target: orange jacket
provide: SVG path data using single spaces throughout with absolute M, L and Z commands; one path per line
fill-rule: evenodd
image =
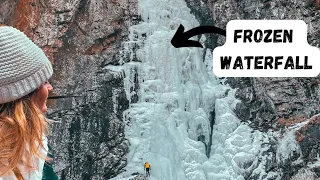
M 145 165 L 145 168 L 150 168 L 150 164 L 149 163 L 145 163 L 144 167 Z

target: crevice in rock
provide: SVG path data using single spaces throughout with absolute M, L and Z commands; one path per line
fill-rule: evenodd
M 206 154 L 209 159 L 210 156 L 211 149 L 212 143 L 212 136 L 213 126 L 215 123 L 215 109 L 212 109 L 214 110 L 210 112 L 210 129 L 209 142 L 206 148 Z
M 131 103 L 135 103 L 138 102 L 139 96 L 138 98 L 138 93 L 137 93 L 139 90 L 139 85 L 138 72 L 137 72 L 138 70 L 136 66 L 134 69 L 134 82 L 133 80 L 134 86 L 133 85 L 130 89 L 130 93 L 134 92 L 132 91 L 136 92 L 131 96 Z

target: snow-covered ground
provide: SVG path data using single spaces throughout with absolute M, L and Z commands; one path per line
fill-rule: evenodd
M 203 61 L 204 50 L 200 48 L 175 48 L 171 45 L 170 41 L 180 24 L 184 26 L 186 30 L 199 26 L 199 23 L 191 13 L 184 0 L 139 0 L 139 11 L 143 20 L 140 24 L 130 27 L 130 41 L 124 42 L 125 52 L 131 54 L 131 58 L 134 59 L 133 47 L 139 47 L 136 51 L 136 57 L 138 61 L 126 63 L 120 67 L 108 66 L 110 70 L 125 74 L 124 83 L 128 99 L 137 94 L 139 98 L 137 103 L 131 102 L 130 107 L 124 114 L 124 118 L 127 122 L 126 135 L 130 142 L 130 151 L 127 157 L 129 161 L 125 171 L 113 180 L 123 180 L 132 178 L 132 173 L 138 172 L 145 175 L 143 164 L 147 161 L 151 164 L 151 175 L 150 180 L 244 180 L 246 175 L 252 173 L 261 178 L 265 174 L 264 167 L 269 157 L 262 154 L 269 148 L 268 136 L 274 136 L 271 134 L 265 134 L 253 130 L 246 124 L 240 122 L 233 112 L 235 105 L 239 102 L 235 97 L 235 90 L 227 86 L 213 74 L 211 52 L 207 51 Z M 133 91 L 136 77 L 138 80 L 139 88 L 137 92 Z M 210 153 L 205 151 L 209 149 L 204 145 L 212 144 Z M 215 121 L 211 131 L 210 121 Z M 269 178 L 277 174 L 268 173 Z M 201 40 L 205 39 L 204 35 Z

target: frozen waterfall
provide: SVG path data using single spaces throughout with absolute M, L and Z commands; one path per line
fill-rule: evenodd
M 143 21 L 137 25 L 130 27 L 129 41 L 123 42 L 124 52 L 130 54 L 131 61 L 120 66 L 108 66 L 110 70 L 124 73 L 124 82 L 127 96 L 130 101 L 130 108 L 123 114 L 127 124 L 126 135 L 130 142 L 130 152 L 127 157 L 128 163 L 126 171 L 113 179 L 131 179 L 133 173 L 145 174 L 143 165 L 147 160 L 151 165 L 151 180 L 209 180 L 230 179 L 243 180 L 247 174 L 254 171 L 259 174 L 263 174 L 263 163 L 260 163 L 261 169 L 253 169 L 259 163 L 257 158 L 261 153 L 261 144 L 266 142 L 263 134 L 252 130 L 248 125 L 240 123 L 233 111 L 237 102 L 234 96 L 235 91 L 216 78 L 212 71 L 212 61 L 211 52 L 200 48 L 175 48 L 171 45 L 170 40 L 181 23 L 187 30 L 199 26 L 199 22 L 194 17 L 183 0 L 139 0 L 139 11 Z M 202 35 L 201 42 L 206 38 Z M 134 100 L 134 96 L 139 98 Z

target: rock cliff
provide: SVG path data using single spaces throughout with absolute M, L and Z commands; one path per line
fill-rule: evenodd
M 66 179 L 108 179 L 120 173 L 126 163 L 125 156 L 128 152 L 128 142 L 124 136 L 124 127 L 122 112 L 128 108 L 128 102 L 123 87 L 123 74 L 112 74 L 103 68 L 110 64 L 116 65 L 124 62 L 119 62 L 120 56 L 126 59 L 121 53 L 121 42 L 128 37 L 128 27 L 138 22 L 140 18 L 137 14 L 137 2 L 133 0 L 120 1 L 116 0 L 105 1 L 95 0 L 18 0 L 12 1 L 6 0 L 0 2 L 0 23 L 13 26 L 21 30 L 45 51 L 54 67 L 54 75 L 50 81 L 54 88 L 54 92 L 50 96 L 48 117 L 58 122 L 53 122 L 49 139 L 55 155 L 55 168 L 61 180 Z
M 129 61 L 137 61 L 135 54 L 136 47 L 132 47 L 132 51 L 126 51 L 121 42 L 128 41 L 129 27 L 141 21 L 138 11 L 137 0 L 24 0 L 2 0 L 0 4 L 0 24 L 11 25 L 23 31 L 37 44 L 44 50 L 54 66 L 54 75 L 51 81 L 55 91 L 50 95 L 48 117 L 56 121 L 52 124 L 50 140 L 55 156 L 55 169 L 61 180 L 82 179 L 109 179 L 121 173 L 127 164 L 126 155 L 128 151 L 129 144 L 124 135 L 125 123 L 123 117 L 123 111 L 129 107 L 129 102 L 137 102 L 138 96 L 133 94 L 129 100 L 125 93 L 123 79 L 126 74 L 112 72 L 105 68 L 108 65 L 121 65 Z M 248 122 L 252 128 L 264 132 L 273 131 L 284 133 L 286 129 L 309 118 L 314 117 L 294 133 L 297 141 L 301 150 L 294 152 L 285 163 L 277 160 L 276 153 L 279 149 L 277 141 L 281 141 L 281 137 L 270 137 L 271 144 L 267 152 L 269 160 L 266 166 L 266 172 L 283 172 L 278 176 L 284 179 L 299 178 L 299 173 L 309 172 L 308 168 L 320 176 L 320 171 L 318 166 L 310 168 L 308 164 L 312 164 L 320 153 L 320 121 L 317 116 L 313 116 L 320 113 L 319 99 L 320 91 L 319 86 L 320 78 L 228 78 L 226 82 L 237 89 L 236 95 L 241 101 L 236 107 L 236 113 L 243 122 Z M 266 0 L 262 1 L 252 0 L 186 0 L 189 8 L 202 25 L 214 25 L 224 29 L 228 21 L 235 19 L 303 19 L 308 25 L 308 40 L 311 45 L 320 47 L 320 36 L 319 0 L 298 1 L 294 0 Z M 212 49 L 218 45 L 224 44 L 224 38 L 210 35 L 205 43 L 206 48 Z M 248 179 L 258 179 L 249 173 Z M 141 174 L 135 179 L 145 179 Z M 138 73 L 133 73 L 136 78 Z
M 237 104 L 236 111 L 237 115 L 242 121 L 249 122 L 253 128 L 262 131 L 273 130 L 283 132 L 287 128 L 303 121 L 319 113 L 319 95 L 320 91 L 319 86 L 319 76 L 314 78 L 228 78 L 227 81 L 231 86 L 238 89 L 236 95 L 242 102 Z M 319 1 L 311 0 L 306 1 L 284 0 L 269 0 L 265 1 L 245 0 L 226 0 L 211 0 L 208 3 L 212 11 L 215 25 L 222 28 L 226 27 L 228 21 L 235 19 L 297 19 L 304 20 L 308 27 L 308 41 L 310 45 L 319 47 L 319 34 L 320 18 L 318 17 L 319 11 Z M 281 168 L 283 172 L 282 179 L 288 179 L 297 173 L 299 169 L 307 168 L 308 163 L 316 162 L 316 157 L 320 152 L 319 119 L 316 117 L 313 121 L 305 125 L 302 130 L 299 130 L 296 137 L 302 151 L 293 156 L 284 164 L 280 164 L 274 158 L 277 147 L 273 146 L 273 156 L 274 161 L 270 164 L 279 164 L 272 167 L 280 171 Z M 218 38 L 219 45 L 224 45 L 225 38 Z M 293 162 L 298 159 L 302 155 L 303 162 L 298 163 Z M 312 170 L 319 172 L 319 167 Z

